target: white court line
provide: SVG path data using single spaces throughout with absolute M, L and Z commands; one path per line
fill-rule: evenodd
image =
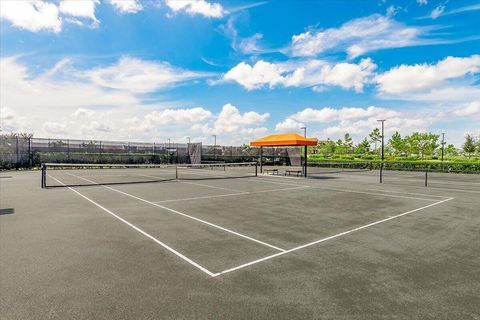
M 148 238 L 152 240 L 174 254 L 195 267 L 212 277 L 215 275 L 215 274 L 199 264 L 177 251 L 136 226 L 124 219 L 119 216 L 108 209 L 102 206 L 89 198 L 71 187 L 67 186 L 67 188 L 96 206 L 103 210 L 109 214 L 127 225 L 143 235 Z M 48 176 L 61 184 L 65 186 L 65 184 L 54 177 Z
M 216 228 L 224 231 L 238 236 L 269 247 L 279 251 L 285 251 L 285 249 L 280 248 L 262 241 L 234 231 L 220 226 L 209 222 L 186 214 L 181 212 L 150 201 L 136 196 L 122 191 L 105 185 L 101 186 L 113 191 L 120 193 L 138 200 L 174 213 L 188 218 L 202 223 Z M 84 178 L 68 173 L 68 174 L 73 176 L 87 181 L 93 183 L 97 182 Z
M 238 192 L 242 192 L 244 191 L 240 190 L 228 188 L 216 186 L 214 186 L 206 184 L 197 183 L 184 181 L 178 181 L 181 183 L 189 184 L 194 185 L 207 187 L 215 189 L 230 191 Z
M 427 201 L 436 201 L 439 199 L 432 199 L 415 197 L 405 196 L 395 195 L 383 193 L 375 193 L 363 191 L 354 190 L 350 189 L 335 188 L 329 187 L 323 187 L 312 185 L 309 186 L 313 189 L 315 189 L 326 190 L 351 193 L 365 194 L 379 196 L 398 198 L 402 198 L 409 199 Z M 305 184 L 295 184 L 299 186 L 302 185 L 307 185 Z M 276 182 L 269 181 L 267 182 L 274 183 L 278 183 Z M 264 180 L 262 181 L 266 182 L 268 181 Z
M 204 184 L 198 183 L 189 182 L 185 181 L 178 181 L 182 183 L 194 185 L 207 187 L 215 189 L 219 189 L 229 191 L 238 192 L 242 192 L 242 190 L 238 190 L 234 189 L 221 187 Z M 161 178 L 161 177 L 149 175 L 142 174 L 138 174 L 138 175 L 146 177 L 157 178 Z
M 310 188 L 310 186 L 301 186 L 299 187 L 284 188 L 278 189 L 264 190 L 249 192 L 245 192 L 233 193 L 218 195 L 203 196 L 186 198 L 172 199 L 167 200 L 153 201 L 155 203 L 162 203 L 171 202 L 186 201 L 191 200 L 206 199 L 223 197 L 234 196 L 247 195 L 251 194 L 264 193 L 281 191 L 292 190 L 308 188 Z
M 214 277 L 218 276 L 250 266 L 258 263 L 264 261 L 283 255 L 308 247 L 312 246 L 316 244 L 330 240 L 371 227 L 391 220 L 396 219 L 421 210 L 449 201 L 455 198 L 449 198 L 425 206 L 383 219 L 355 228 L 321 239 L 287 250 L 283 252 L 281 252 L 259 259 L 225 270 L 220 272 L 213 275 Z

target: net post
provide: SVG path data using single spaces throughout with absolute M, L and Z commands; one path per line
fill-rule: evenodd
M 255 177 L 259 176 L 258 175 L 258 164 L 259 163 L 255 162 Z
M 46 168 L 44 163 L 42 163 L 41 166 L 41 189 L 46 188 Z
M 428 167 L 426 163 L 425 168 L 425 187 L 429 186 L 428 185 Z
M 179 164 L 175 165 L 175 175 L 177 181 L 178 179 L 178 165 Z
M 383 161 L 381 162 L 380 171 L 380 183 L 383 183 Z

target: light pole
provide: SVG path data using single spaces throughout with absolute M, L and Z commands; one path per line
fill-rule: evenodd
M 304 176 L 307 177 L 307 145 L 305 145 L 304 148 Z M 299 128 L 304 130 L 304 135 L 305 139 L 307 137 L 306 133 L 307 127 L 303 127 Z
M 441 160 L 443 164 L 444 158 L 444 154 L 445 138 L 445 133 L 442 133 L 442 143 L 441 156 Z
M 387 120 L 383 119 L 381 119 L 376 121 L 381 122 L 382 126 L 381 137 L 382 146 L 381 153 L 381 159 L 382 159 L 380 171 L 380 183 L 384 182 L 383 181 L 383 175 L 384 157 L 384 122 Z
M 214 160 L 216 160 L 216 140 L 217 136 L 215 134 L 211 136 L 215 137 L 214 138 L 214 143 L 213 150 L 214 156 Z
M 304 137 L 306 137 L 306 133 L 307 127 L 301 127 L 300 129 L 304 130 Z

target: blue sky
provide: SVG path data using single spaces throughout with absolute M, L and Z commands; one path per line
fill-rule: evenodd
M 210 144 L 214 133 L 221 144 L 240 144 L 270 133 L 283 132 L 301 132 L 300 128 L 306 126 L 310 136 L 336 139 L 348 131 L 357 142 L 378 126 L 377 119 L 386 118 L 387 136 L 397 130 L 404 134 L 419 131 L 445 132 L 448 141 L 460 145 L 466 133 L 480 134 L 480 1 L 438 1 L 434 0 L 386 1 L 230 1 L 178 0 L 138 1 L 134 0 L 106 1 L 87 0 L 41 1 L 1 0 L 1 69 L 1 131 L 30 131 L 37 136 L 119 140 L 158 141 L 172 140 L 182 142 L 188 137 Z

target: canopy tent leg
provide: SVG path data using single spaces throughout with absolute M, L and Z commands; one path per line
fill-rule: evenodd
M 304 177 L 307 177 L 307 147 L 305 144 L 304 149 Z
M 260 150 L 260 158 L 259 156 L 260 160 L 259 158 L 260 162 L 260 173 L 263 173 L 263 148 L 261 145 Z

